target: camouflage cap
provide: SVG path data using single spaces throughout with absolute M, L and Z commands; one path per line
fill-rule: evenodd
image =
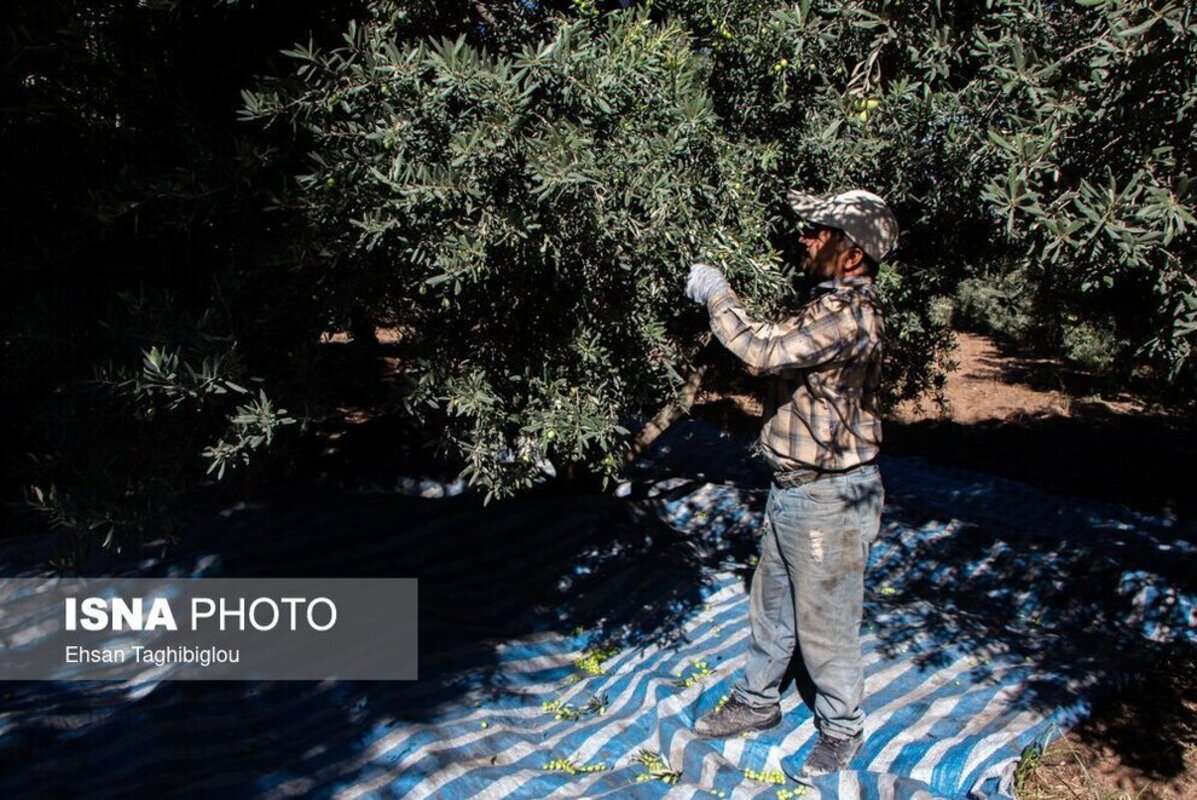
M 895 217 L 881 197 L 865 190 L 853 190 L 825 198 L 790 190 L 787 194 L 787 200 L 800 218 L 813 223 L 842 230 L 849 238 L 876 262 L 881 262 L 897 244 L 899 228 Z

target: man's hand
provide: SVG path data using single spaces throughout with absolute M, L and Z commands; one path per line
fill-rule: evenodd
M 705 304 L 708 300 L 721 292 L 730 288 L 722 273 L 714 267 L 699 263 L 692 266 L 685 292 L 688 297 L 695 302 Z

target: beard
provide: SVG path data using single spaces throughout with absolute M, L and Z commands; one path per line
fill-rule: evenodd
M 823 261 L 808 253 L 803 258 L 801 262 L 801 268 L 806 276 L 816 282 L 820 282 L 829 278 L 827 266 Z

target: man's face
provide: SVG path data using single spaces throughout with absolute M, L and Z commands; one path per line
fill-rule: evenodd
M 839 231 L 822 225 L 813 224 L 808 226 L 799 234 L 799 240 L 807 249 L 802 261 L 802 267 L 808 276 L 820 281 L 838 278 L 842 274 L 851 246 L 844 241 Z

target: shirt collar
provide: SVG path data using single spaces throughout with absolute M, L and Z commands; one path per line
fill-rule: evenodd
M 852 288 L 858 288 L 866 286 L 872 286 L 873 282 L 871 278 L 866 276 L 857 276 L 848 278 L 827 280 L 818 284 L 812 288 L 811 293 L 812 299 L 841 288 L 851 287 Z

